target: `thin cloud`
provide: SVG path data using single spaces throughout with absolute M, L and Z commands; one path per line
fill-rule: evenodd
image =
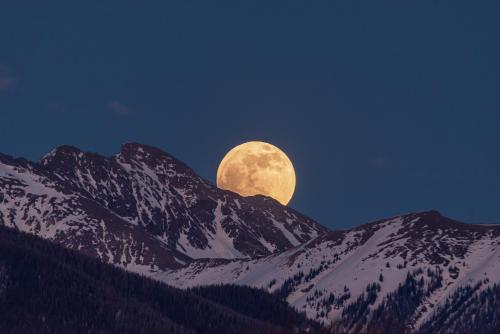
M 0 64 L 0 92 L 2 91 L 6 91 L 12 88 L 16 85 L 17 81 L 16 77 L 12 75 L 8 67 Z
M 122 103 L 118 101 L 114 100 L 108 102 L 108 107 L 110 111 L 116 114 L 122 115 L 126 115 L 131 113 L 131 109 L 129 107 Z

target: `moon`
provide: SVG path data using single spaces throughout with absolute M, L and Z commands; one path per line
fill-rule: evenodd
M 261 141 L 253 141 L 244 143 L 233 148 L 225 155 L 220 164 L 217 171 L 217 186 L 222 189 L 229 190 L 244 196 L 265 195 L 273 198 L 282 204 L 287 205 L 291 199 L 294 193 L 296 184 L 296 177 L 294 168 L 292 162 L 284 152 L 275 146 Z

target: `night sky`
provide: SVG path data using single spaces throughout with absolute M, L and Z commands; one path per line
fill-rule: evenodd
M 230 148 L 247 140 L 264 140 L 285 150 L 294 163 L 299 181 L 291 206 L 331 228 L 343 228 L 402 213 L 432 209 L 465 222 L 500 223 L 500 1 L 150 1 L 2 1 L 0 17 L 0 152 L 36 160 L 57 145 L 68 144 L 107 155 L 115 154 L 122 143 L 134 141 L 159 147 L 190 165 L 202 176 L 213 182 L 219 161 Z

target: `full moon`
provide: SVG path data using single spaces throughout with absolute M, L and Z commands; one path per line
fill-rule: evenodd
M 280 149 L 268 143 L 257 141 L 252 141 L 237 146 L 228 152 L 220 163 L 217 173 L 217 186 L 222 189 L 229 190 L 244 196 L 265 195 L 273 198 L 284 205 L 288 204 L 292 197 L 295 189 L 296 179 L 294 168 L 288 156 Z

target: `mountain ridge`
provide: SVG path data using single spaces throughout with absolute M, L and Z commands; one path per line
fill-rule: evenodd
M 0 185 L 2 190 L 0 208 L 0 224 L 13 227 L 58 241 L 69 247 L 78 248 L 105 261 L 127 266 L 141 272 L 145 270 L 155 271 L 182 266 L 193 259 L 205 257 L 230 258 L 256 257 L 281 251 L 299 244 L 321 233 L 325 228 L 294 210 L 263 196 L 245 198 L 225 190 L 220 190 L 200 177 L 184 163 L 157 148 L 136 143 L 123 144 L 119 153 L 110 157 L 82 151 L 75 147 L 66 145 L 59 146 L 40 159 L 39 163 L 4 155 L 0 156 Z
M 358 304 L 363 304 L 368 289 L 372 295 L 372 303 L 366 308 L 364 317 L 370 317 L 400 286 L 404 286 L 408 275 L 412 275 L 412 279 L 423 282 L 419 288 L 425 296 L 417 301 L 406 326 L 418 328 L 434 315 L 432 311 L 436 305 L 442 305 L 461 287 L 480 284 L 479 292 L 500 280 L 500 225 L 476 225 L 466 224 L 444 217 L 435 210 L 399 216 L 362 225 L 351 229 L 339 231 L 329 231 L 312 240 L 292 249 L 260 259 L 237 259 L 224 262 L 210 261 L 195 261 L 187 266 L 171 272 L 161 273 L 155 278 L 179 287 L 184 287 L 227 282 L 258 287 L 279 295 L 311 318 L 319 320 L 326 324 L 333 323 L 342 328 L 342 319 L 347 316 L 346 312 Z M 354 332 L 364 333 L 358 327 Z

